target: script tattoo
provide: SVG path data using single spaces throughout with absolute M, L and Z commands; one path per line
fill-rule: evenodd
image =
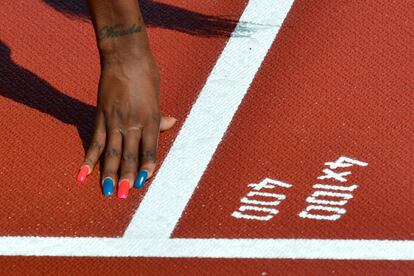
M 125 26 L 122 24 L 118 24 L 116 25 L 108 26 L 104 26 L 98 30 L 98 40 L 101 40 L 106 38 L 110 38 L 124 36 L 131 34 L 140 32 L 142 30 L 142 26 L 138 26 L 134 24 L 130 26 Z

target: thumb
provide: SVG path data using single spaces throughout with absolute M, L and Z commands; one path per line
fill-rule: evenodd
M 174 126 L 175 122 L 176 124 L 177 119 L 173 117 L 167 117 L 161 116 L 160 125 L 160 131 L 164 131 L 169 129 Z

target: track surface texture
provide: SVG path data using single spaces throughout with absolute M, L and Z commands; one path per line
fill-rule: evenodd
M 160 135 L 157 170 L 143 190 L 133 190 L 126 201 L 101 195 L 99 166 L 81 186 L 74 179 L 91 139 L 100 69 L 94 33 L 84 0 L 17 0 L 3 2 L 0 9 L 0 113 L 1 140 L 0 177 L 2 184 L 0 219 L 0 275 L 362 275 L 414 275 L 414 168 L 414 96 L 414 3 L 408 0 L 390 1 L 267 0 L 223 1 L 140 0 L 140 6 L 149 32 L 151 47 L 161 70 L 161 113 L 179 119 L 173 129 Z

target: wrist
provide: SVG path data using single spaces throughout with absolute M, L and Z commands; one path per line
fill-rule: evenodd
M 97 45 L 100 55 L 104 57 L 109 56 L 119 55 L 126 54 L 134 54 L 136 55 L 150 53 L 150 48 L 147 39 L 134 37 L 120 37 L 118 38 L 106 39 L 98 40 Z
M 135 45 L 127 46 L 114 46 L 110 45 L 112 46 L 107 47 L 109 46 L 98 47 L 99 52 L 101 60 L 104 61 L 117 60 L 121 61 L 126 60 L 124 61 L 139 59 L 144 58 L 151 54 L 149 47 L 140 47 Z
M 159 71 L 158 66 L 156 62 L 154 57 L 149 49 L 146 50 L 133 48 L 131 49 L 124 49 L 118 51 L 114 51 L 109 54 L 101 54 L 100 58 L 101 68 L 107 72 L 119 73 L 139 70 L 140 71 Z
M 121 63 L 139 62 L 141 60 L 145 60 L 152 57 L 151 51 L 148 45 L 143 45 L 136 41 L 135 42 L 123 43 L 115 41 L 111 41 L 108 43 L 98 45 L 98 48 L 100 55 L 101 64 L 104 65 L 106 64 Z
M 114 24 L 104 25 L 96 29 L 97 46 L 101 56 L 105 57 L 108 56 L 120 55 L 124 54 L 135 55 L 146 54 L 150 52 L 148 39 L 145 26 L 138 24 L 135 23 L 131 24 Z

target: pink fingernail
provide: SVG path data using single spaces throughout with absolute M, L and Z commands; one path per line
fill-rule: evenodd
M 82 166 L 77 176 L 77 180 L 78 182 L 82 182 L 86 179 L 86 175 L 87 177 L 89 170 L 89 166 L 87 165 L 83 165 L 85 166 Z
M 126 199 L 128 196 L 130 188 L 130 181 L 126 179 L 123 179 L 118 185 L 117 197 L 119 198 Z

